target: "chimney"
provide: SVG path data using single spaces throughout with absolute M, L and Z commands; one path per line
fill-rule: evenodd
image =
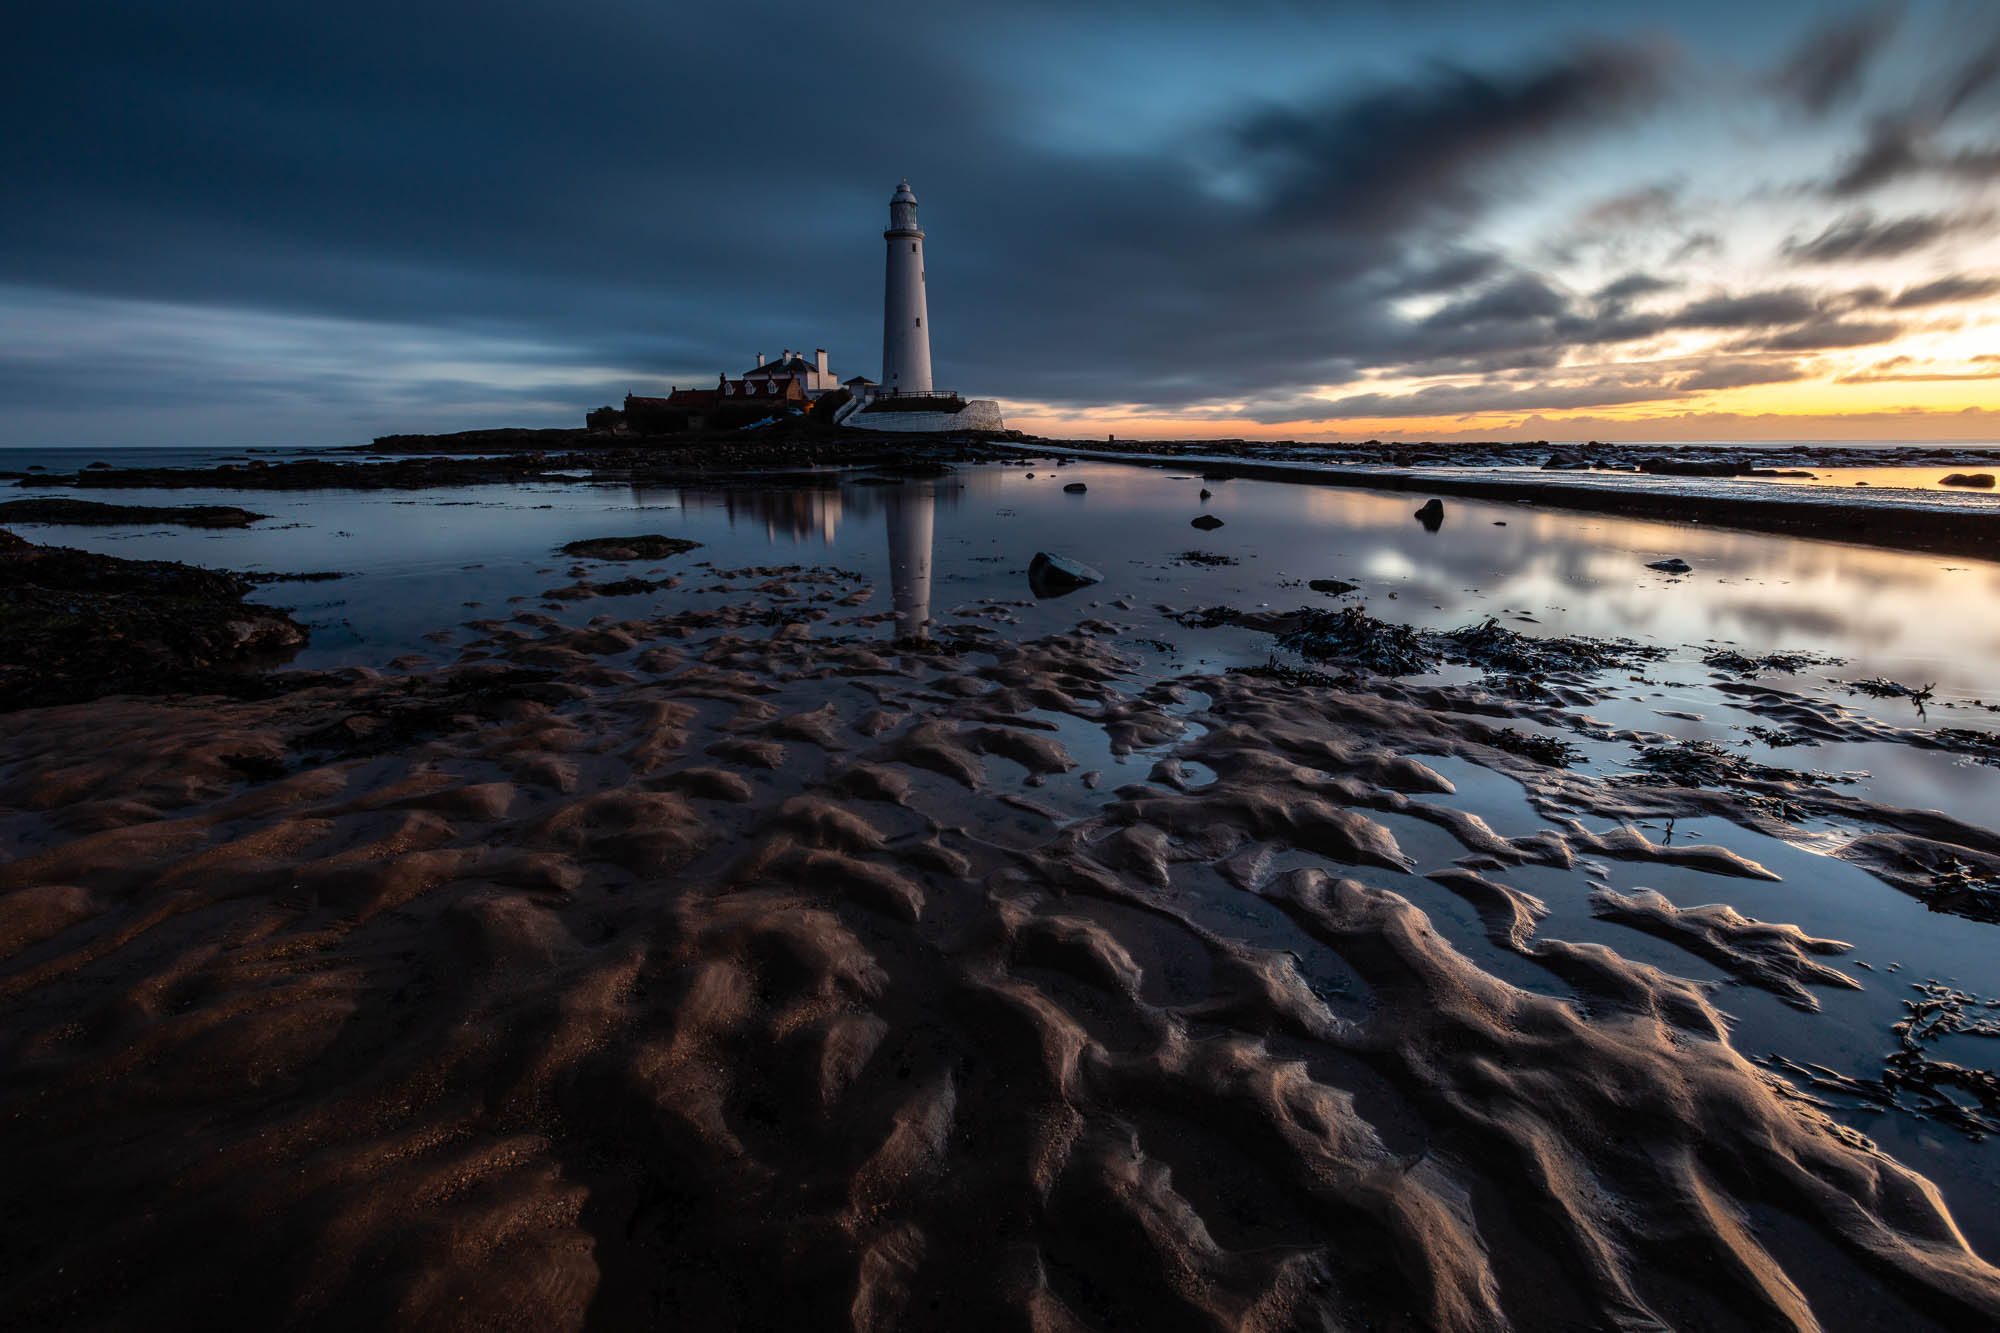
M 764 366 L 766 362 L 765 354 L 758 352 L 756 358 L 756 363 L 758 367 Z
M 783 348 L 781 354 L 781 362 L 788 362 L 792 356 L 792 350 L 788 348 Z
M 823 376 L 829 374 L 827 350 L 819 347 L 816 351 L 816 371 Z

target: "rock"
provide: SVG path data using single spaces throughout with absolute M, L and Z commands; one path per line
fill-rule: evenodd
M 1092 567 L 1062 555 L 1039 551 L 1031 561 L 1028 572 L 1031 592 L 1038 598 L 1051 598 L 1063 596 L 1080 588 L 1101 582 L 1104 576 Z
M 30 522 L 63 525 L 121 525 L 162 523 L 205 528 L 242 528 L 268 516 L 231 506 L 205 505 L 168 507 L 112 504 L 71 498 L 41 497 L 0 502 L 0 521 Z
M 1223 521 L 1211 515 L 1204 514 L 1191 521 L 1191 526 L 1205 531 L 1217 529 L 1224 525 Z
M 1444 516 L 1444 509 L 1440 499 L 1434 498 L 1426 502 L 1414 515 L 1428 532 L 1437 532 L 1441 526 Z
M 1208 489 L 1204 487 L 1199 491 L 1199 498 L 1204 501 L 1212 498 L 1212 492 Z
M 633 536 L 585 539 L 567 543 L 561 549 L 564 553 L 582 557 L 621 561 L 662 559 L 698 548 L 702 543 L 653 533 Z
M 1085 483 L 1077 482 L 1067 484 L 1063 487 L 1064 493 L 1079 494 L 1086 493 L 1088 488 Z
M 1647 568 L 1674 574 L 1684 574 L 1692 571 L 1692 565 L 1677 556 L 1647 563 Z
M 1337 579 L 1326 578 L 1310 580 L 1307 586 L 1314 591 L 1336 596 L 1355 591 L 1359 585 Z
M 1940 484 L 1946 486 L 1992 489 L 1996 485 L 1996 476 L 1991 473 L 1952 473 L 1942 478 Z

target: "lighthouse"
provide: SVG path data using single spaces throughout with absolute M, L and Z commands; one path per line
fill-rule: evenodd
M 835 409 L 833 421 L 842 426 L 880 432 L 922 433 L 1006 430 L 998 401 L 986 399 L 966 400 L 954 391 L 939 392 L 933 384 L 923 245 L 925 234 L 918 224 L 916 197 L 905 177 L 890 200 L 890 226 L 883 234 L 887 245 L 884 310 L 882 383 L 878 386 L 856 379 L 846 383 L 850 398 Z M 928 601 L 928 576 L 922 600 Z
M 923 247 L 924 234 L 917 222 L 917 199 L 905 177 L 890 201 L 890 226 L 884 233 L 887 249 L 884 318 L 882 391 L 888 394 L 928 394 L 933 390 L 925 283 Z

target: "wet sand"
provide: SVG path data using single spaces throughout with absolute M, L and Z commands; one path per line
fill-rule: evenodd
M 1674 809 L 1775 828 L 1799 802 L 1842 802 L 1876 831 L 1852 854 L 1906 892 L 1928 893 L 1947 854 L 1976 889 L 2000 876 L 2000 837 L 1757 771 L 1702 784 L 1620 783 L 1528 759 L 1502 734 L 1558 715 L 1499 687 L 1357 674 L 1330 686 L 1255 674 L 1141 675 L 1102 620 L 1020 644 L 975 628 L 888 643 L 872 591 L 838 570 L 776 566 L 702 572 L 741 594 L 728 604 L 571 626 L 535 612 L 471 623 L 457 663 L 388 676 L 357 669 L 272 699 L 123 698 L 0 714 L 0 1143 L 21 1201 L 0 1216 L 0 1315 L 10 1327 L 836 1328 L 1949 1329 L 2000 1322 L 2000 1272 L 1967 1247 L 1935 1188 L 1833 1117 L 1809 1090 L 1733 1047 L 1715 987 L 1540 929 L 1548 905 L 1504 878 L 1511 868 L 1680 867 L 1757 880 L 1775 873 L 1726 847 L 1655 842 L 1630 821 Z M 1780 922 L 1604 887 L 1593 905 L 1803 1009 L 1854 982 L 1832 966 L 1849 946 Z M 1508 837 L 1448 803 L 1447 757 L 1518 780 L 1547 826 Z M 1156 755 L 1144 780 L 1101 790 L 1078 754 Z M 1780 725 L 1867 728 L 1756 684 Z M 1438 894 L 1470 906 L 1485 929 L 1477 950 L 1433 928 Z M 1420 864 L 1397 839 L 1410 820 L 1450 836 L 1455 864 Z M 1581 667 L 1541 678 L 1574 704 L 1598 689 Z M 1242 928 L 1220 930 L 1196 899 L 1226 893 Z

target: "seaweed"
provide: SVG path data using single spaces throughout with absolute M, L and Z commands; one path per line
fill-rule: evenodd
M 1989 923 L 2000 923 L 2000 877 L 1984 873 L 1953 856 L 1946 855 L 1942 863 L 1930 870 L 1930 884 L 1918 886 L 1918 895 L 1930 909 Z
M 1278 635 L 1278 646 L 1312 660 L 1346 662 L 1381 675 L 1415 674 L 1433 669 L 1439 658 L 1420 631 L 1411 626 L 1384 622 L 1368 615 L 1360 607 L 1350 606 L 1334 610 L 1302 609 L 1294 626 Z
M 1761 656 L 1752 656 L 1726 649 L 1715 649 L 1704 652 L 1703 663 L 1712 669 L 1748 678 L 1755 677 L 1765 670 L 1795 673 L 1809 666 L 1841 664 L 1845 659 L 1807 652 L 1774 653 Z
M 1702 787 L 1739 787 L 1745 784 L 1778 784 L 1819 787 L 1854 782 L 1859 774 L 1830 774 L 1814 770 L 1789 769 L 1763 764 L 1732 752 L 1711 741 L 1685 740 L 1666 745 L 1642 746 L 1628 763 L 1639 772 L 1622 775 L 1615 780 L 1628 785 Z
M 1576 746 L 1559 738 L 1538 733 L 1524 733 L 1510 727 L 1500 729 L 1486 740 L 1493 747 L 1549 767 L 1567 769 L 1584 757 L 1582 751 Z
M 1241 618 L 1242 613 L 1234 608 L 1219 605 L 1177 612 L 1165 607 L 1160 608 L 1176 623 L 1186 628 L 1215 628 L 1225 624 L 1233 623 Z
M 1750 735 L 1770 748 L 1815 747 L 1821 743 L 1815 738 L 1799 733 L 1781 730 L 1760 725 L 1751 725 L 1744 728 Z
M 1260 666 L 1239 666 L 1228 668 L 1228 674 L 1276 680 L 1289 685 L 1349 689 L 1361 683 L 1361 678 L 1351 673 L 1338 676 L 1314 670 L 1289 666 L 1272 657 Z
M 1209 567 L 1232 566 L 1239 563 L 1238 559 L 1226 555 L 1198 550 L 1187 550 L 1175 557 L 1175 563 Z
M 1817 1092 L 1844 1096 L 1877 1108 L 1892 1109 L 1947 1125 L 1975 1142 L 2000 1130 L 2000 1074 L 1936 1058 L 1930 1045 L 1947 1036 L 2000 1037 L 2000 1023 L 1976 1010 L 2000 1008 L 2000 1001 L 1984 1000 L 1934 980 L 1911 984 L 1918 998 L 1903 1001 L 1905 1016 L 1890 1029 L 1898 1046 L 1884 1057 L 1881 1076 L 1858 1079 L 1820 1065 L 1804 1065 L 1773 1053 L 1760 1062 L 1799 1078 Z
M 1530 637 L 1502 627 L 1494 617 L 1478 625 L 1462 627 L 1437 636 L 1447 660 L 1510 673 L 1541 675 L 1553 671 L 1592 671 L 1665 657 L 1666 650 L 1626 640 L 1604 640 L 1581 636 Z
M 1965 728 L 1944 727 L 1931 732 L 1931 737 L 1940 748 L 1969 756 L 1976 762 L 1990 766 L 2000 767 L 2000 734 Z
M 1933 696 L 1935 683 L 1916 688 L 1885 678 L 1878 677 L 1847 682 L 1850 693 L 1861 693 L 1877 698 L 1909 698 L 1920 710 Z

